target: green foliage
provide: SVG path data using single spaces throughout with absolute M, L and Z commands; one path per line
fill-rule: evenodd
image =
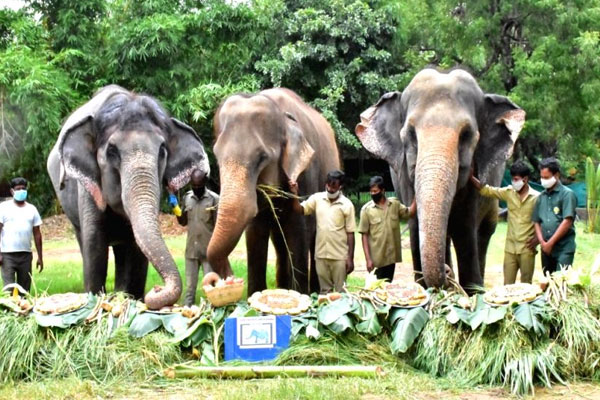
M 359 146 L 357 139 L 351 134 L 361 112 L 379 97 L 382 92 L 394 89 L 398 85 L 388 46 L 394 32 L 397 21 L 376 8 L 375 2 L 351 0 L 335 0 L 326 2 L 306 0 L 298 2 L 288 2 L 289 17 L 285 19 L 284 42 L 276 54 L 267 54 L 255 65 L 270 85 L 293 88 L 306 100 L 312 103 L 328 119 L 335 131 L 340 144 L 350 148 Z
M 200 134 L 209 152 L 212 144 L 211 120 L 222 99 L 236 92 L 254 92 L 275 85 L 288 86 L 324 114 L 333 127 L 345 157 L 355 156 L 359 143 L 352 132 L 362 112 L 387 91 L 403 89 L 418 70 L 430 64 L 444 69 L 462 65 L 473 73 L 485 91 L 506 94 L 527 111 L 527 121 L 515 150 L 515 158 L 527 158 L 535 168 L 540 157 L 557 154 L 565 165 L 583 171 L 586 157 L 600 160 L 600 65 L 596 62 L 600 55 L 599 0 L 522 0 L 507 2 L 477 0 L 466 4 L 448 0 L 334 0 L 326 2 L 311 0 L 256 0 L 248 2 L 172 0 L 27 0 L 21 11 L 0 10 L 0 180 L 19 174 L 32 180 L 32 201 L 46 214 L 57 209 L 44 162 L 65 118 L 104 84 L 114 83 L 157 97 L 174 116 L 192 125 Z

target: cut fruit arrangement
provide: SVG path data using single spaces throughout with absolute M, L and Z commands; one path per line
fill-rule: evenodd
M 486 303 L 493 305 L 503 305 L 516 303 L 518 304 L 532 301 L 539 297 L 543 293 L 540 286 L 526 283 L 516 283 L 507 285 L 496 287 L 488 291 L 484 294 L 483 299 Z
M 292 290 L 280 289 L 268 289 L 261 292 L 255 292 L 248 300 L 249 305 L 253 308 L 261 312 L 270 314 L 281 315 L 287 314 L 292 315 L 296 315 L 308 310 L 312 303 L 311 297 Z
M 213 306 L 221 306 L 239 301 L 242 296 L 244 288 L 244 279 L 230 276 L 225 279 L 221 279 L 217 273 L 209 272 L 203 279 L 203 287 L 207 298 Z
M 395 281 L 391 283 L 379 280 L 372 283 L 367 290 L 361 292 L 361 296 L 372 300 L 379 303 L 383 303 L 394 307 L 409 308 L 422 306 L 428 303 L 429 299 L 429 295 L 420 284 L 413 282 L 406 283 Z

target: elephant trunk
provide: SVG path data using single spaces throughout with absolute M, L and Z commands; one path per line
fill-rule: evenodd
M 136 241 L 141 250 L 158 272 L 165 284 L 164 288 L 156 286 L 147 293 L 144 300 L 149 309 L 159 309 L 176 303 L 182 292 L 182 282 L 176 265 L 161 235 L 158 216 L 159 210 L 160 184 L 155 166 L 157 165 L 156 160 L 146 160 L 150 155 L 138 154 L 125 162 L 122 168 L 122 199 L 125 210 L 130 219 Z
M 251 181 L 247 168 L 235 162 L 230 161 L 223 164 L 220 170 L 221 190 L 216 223 L 207 251 L 207 257 L 212 269 L 222 277 L 232 273 L 228 257 L 235 247 L 248 223 L 257 213 L 256 183 Z
M 422 272 L 427 286 L 432 287 L 441 287 L 446 283 L 445 262 L 445 256 L 447 229 L 450 210 L 456 190 L 458 171 L 458 160 L 457 135 L 446 131 L 444 139 L 433 141 L 424 140 L 419 143 L 428 143 L 419 147 L 415 175 L 415 187 L 419 226 L 419 237 Z M 439 138 L 443 135 L 435 135 Z

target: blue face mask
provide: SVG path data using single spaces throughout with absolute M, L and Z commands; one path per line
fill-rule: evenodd
M 25 201 L 27 197 L 27 190 L 23 189 L 21 190 L 15 190 L 13 196 L 14 200 L 20 202 Z

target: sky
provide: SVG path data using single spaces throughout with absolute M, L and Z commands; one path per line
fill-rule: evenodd
M 25 3 L 21 0 L 0 0 L 0 9 L 10 8 L 11 9 L 17 9 L 21 8 L 24 4 Z

